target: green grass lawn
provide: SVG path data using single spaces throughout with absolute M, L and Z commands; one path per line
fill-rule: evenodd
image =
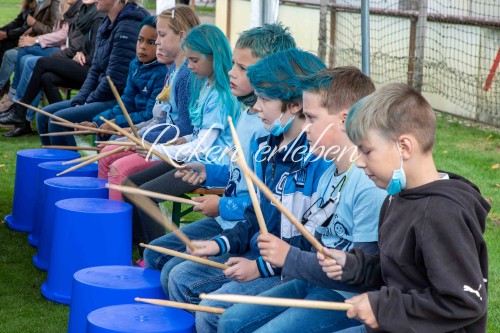
M 435 157 L 438 168 L 460 174 L 477 184 L 492 206 L 492 211 L 487 222 L 486 238 L 489 252 L 489 311 L 488 332 L 500 332 L 500 290 L 499 286 L 500 272 L 500 244 L 497 240 L 500 236 L 500 131 L 496 129 L 481 129 L 441 114 L 438 118 L 437 144 L 435 150 Z M 47 301 L 40 295 L 40 285 L 46 278 L 46 273 L 38 270 L 32 264 L 31 259 L 36 250 L 27 243 L 27 234 L 12 231 L 2 222 L 0 228 L 0 333 L 19 332 L 66 332 L 69 307 Z M 1 219 L 11 211 L 15 173 L 16 152 L 23 149 L 40 147 L 37 135 L 12 139 L 5 139 L 1 135 L 8 130 L 0 128 L 0 214 Z M 0 0 L 0 25 L 5 24 L 18 14 L 20 0 Z

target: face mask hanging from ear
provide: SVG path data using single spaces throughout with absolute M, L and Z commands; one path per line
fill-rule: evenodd
M 393 171 L 393 174 L 391 179 L 386 189 L 389 195 L 393 196 L 397 194 L 406 188 L 406 176 L 403 167 L 403 159 L 401 151 L 398 143 L 395 144 L 397 144 L 397 148 L 400 156 L 400 168 L 396 170 Z
M 295 116 L 294 116 L 283 126 L 281 123 L 281 119 L 284 113 L 282 113 L 279 118 L 276 119 L 267 129 L 267 130 L 271 135 L 278 136 L 282 134 L 287 132 L 291 126 L 294 120 Z

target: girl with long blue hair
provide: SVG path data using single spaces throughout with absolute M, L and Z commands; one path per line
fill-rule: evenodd
M 232 66 L 232 54 L 228 41 L 220 29 L 212 25 L 199 25 L 189 30 L 181 44 L 184 54 L 187 59 L 187 65 L 192 73 L 191 80 L 191 98 L 189 110 L 191 122 L 193 126 L 193 133 L 179 138 L 171 145 L 163 146 L 155 146 L 155 149 L 177 161 L 184 162 L 194 161 L 220 163 L 229 164 L 229 157 L 223 154 L 224 149 L 233 145 L 227 117 L 232 116 L 236 123 L 240 110 L 240 104 L 231 93 L 228 73 Z M 199 187 L 199 183 L 193 185 L 174 177 L 176 170 L 165 162 L 133 175 L 129 176 L 127 180 L 139 185 L 144 189 L 171 195 L 180 195 L 190 192 Z M 134 224 L 138 222 L 145 234 L 148 242 L 165 234 L 165 230 L 155 223 L 146 213 L 134 206 Z M 154 178 L 149 178 L 156 170 L 164 171 Z
M 227 39 L 221 30 L 214 25 L 204 24 L 191 29 L 181 44 L 188 62 L 188 68 L 193 72 L 191 87 L 190 116 L 191 122 L 194 128 L 193 134 L 179 138 L 176 145 L 158 148 L 162 152 L 179 161 L 193 161 L 223 163 L 227 161 L 227 157 L 222 157 L 224 148 L 233 144 L 227 120 L 230 115 L 236 123 L 240 112 L 240 105 L 231 93 L 228 73 L 232 66 L 232 53 Z

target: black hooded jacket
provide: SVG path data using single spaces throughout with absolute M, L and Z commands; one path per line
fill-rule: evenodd
M 380 288 L 380 290 L 368 293 L 369 301 L 379 325 L 377 332 L 485 332 L 487 320 L 487 294 L 488 262 L 486 244 L 483 237 L 486 225 L 486 217 L 491 207 L 480 194 L 479 189 L 473 184 L 459 176 L 449 173 L 450 179 L 435 181 L 416 188 L 405 190 L 393 197 L 388 197 L 382 206 L 379 224 L 379 254 L 375 256 L 364 255 L 360 250 L 354 250 L 348 254 L 342 277 L 343 282 L 370 287 Z

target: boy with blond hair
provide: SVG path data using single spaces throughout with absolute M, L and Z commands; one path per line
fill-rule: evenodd
M 348 317 L 359 319 L 372 329 L 388 332 L 485 332 L 487 320 L 487 294 L 488 262 L 486 244 L 483 238 L 486 217 L 490 207 L 474 184 L 457 175 L 438 172 L 433 160 L 432 151 L 435 140 L 435 115 L 429 103 L 417 92 L 405 84 L 390 84 L 364 99 L 353 107 L 346 121 L 347 136 L 358 146 L 361 153 L 357 163 L 377 186 L 386 189 L 389 194 L 382 207 L 379 225 L 379 254 L 370 256 L 357 248 L 347 253 L 326 249 L 329 259 L 319 252 L 317 256 L 321 265 L 330 278 L 354 285 L 381 289 L 359 295 L 346 301 L 354 306 L 347 312 Z

